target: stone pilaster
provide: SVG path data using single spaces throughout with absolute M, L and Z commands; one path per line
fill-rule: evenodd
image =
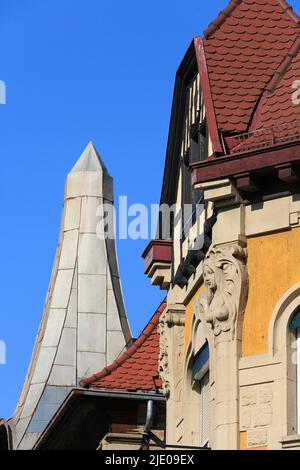
M 160 346 L 161 350 L 159 367 L 161 377 L 163 381 L 164 390 L 167 400 L 167 421 L 166 439 L 168 444 L 176 444 L 178 440 L 178 429 L 180 425 L 182 403 L 181 398 L 183 382 L 184 354 L 184 337 L 185 315 L 185 306 L 181 304 L 168 304 L 165 311 L 161 316 L 159 328 L 160 338 Z

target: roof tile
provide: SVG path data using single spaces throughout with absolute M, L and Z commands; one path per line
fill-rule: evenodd
M 299 31 L 299 19 L 289 6 L 284 0 L 232 0 L 226 8 L 205 32 L 204 45 L 208 73 L 219 132 L 246 132 L 249 128 L 255 107 L 270 80 L 294 43 Z
M 300 136 L 300 104 L 293 101 L 293 94 L 296 90 L 296 85 L 293 86 L 294 82 L 300 77 L 300 39 L 297 39 L 288 54 L 275 73 L 267 88 L 262 95 L 251 123 L 250 132 L 245 134 L 228 140 L 229 146 L 232 152 L 243 152 L 264 146 L 273 145 L 280 142 L 298 140 Z M 231 145 L 231 139 L 235 144 Z

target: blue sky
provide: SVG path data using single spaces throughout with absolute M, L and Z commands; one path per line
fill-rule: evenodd
M 201 33 L 229 1 L 215 0 L 207 3 L 200 0 L 127 1 L 77 0 L 2 0 L 0 8 L 0 79 L 5 81 L 7 86 L 7 104 L 0 107 L 0 136 L 1 174 L 0 199 L 2 231 L 0 235 L 1 257 L 0 284 L 1 288 L 0 339 L 5 341 L 7 346 L 7 365 L 0 367 L 0 416 L 7 418 L 12 412 L 25 376 L 40 319 L 58 239 L 65 178 L 89 140 L 93 140 L 115 182 L 115 196 L 127 195 L 130 203 L 159 203 L 175 72 L 193 36 Z M 118 242 L 119 261 L 126 306 L 133 333 L 137 336 L 164 295 L 144 277 L 141 253 L 148 242 L 123 240 Z M 293 0 L 293 7 L 300 13 L 300 0 Z

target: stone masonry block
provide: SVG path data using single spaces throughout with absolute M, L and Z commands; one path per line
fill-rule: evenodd
M 266 426 L 272 424 L 272 410 L 271 406 L 267 405 L 266 406 L 262 406 L 255 408 L 252 412 L 253 423 L 253 427 L 257 427 Z
M 247 446 L 250 447 L 256 447 L 263 446 L 267 444 L 267 433 L 266 429 L 254 429 L 256 430 L 251 430 L 247 432 Z
M 267 404 L 272 402 L 273 398 L 273 393 L 271 385 L 266 387 L 262 388 L 259 393 L 259 403 L 262 404 Z
M 243 410 L 241 413 L 241 419 L 240 417 L 241 423 L 241 430 L 243 430 L 251 428 L 251 411 L 249 410 Z
M 252 387 L 253 388 L 245 388 L 241 390 L 241 404 L 243 407 L 250 406 L 257 404 L 257 390 Z

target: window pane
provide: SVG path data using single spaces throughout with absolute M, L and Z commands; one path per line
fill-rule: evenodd
M 297 415 L 298 431 L 298 435 L 300 432 L 300 328 L 298 328 L 297 331 Z
M 201 441 L 200 445 L 203 447 L 209 443 L 209 426 L 210 422 L 209 415 L 209 372 L 203 378 L 200 383 L 201 405 Z
M 300 309 L 294 316 L 289 326 L 290 330 L 295 330 L 299 328 L 300 326 Z
M 207 343 L 200 351 L 197 355 L 195 359 L 192 371 L 192 380 L 198 380 L 200 379 L 199 375 L 200 375 L 202 370 L 208 361 L 209 359 L 209 347 Z

